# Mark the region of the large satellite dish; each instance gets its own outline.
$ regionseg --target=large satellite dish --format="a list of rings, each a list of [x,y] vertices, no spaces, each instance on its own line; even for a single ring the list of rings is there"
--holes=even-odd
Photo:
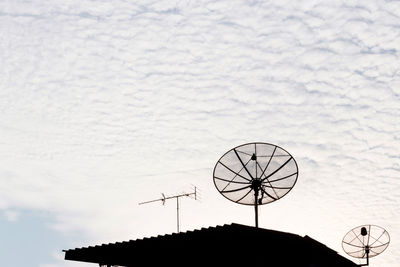
[[[298,173],[298,169],[296,161],[287,151],[280,147],[272,144],[255,142],[241,145],[234,148],[225,153],[218,161],[215,166],[213,174],[214,183],[218,191],[226,198],[238,204],[251,205],[255,205],[255,215],[256,227],[258,227],[258,205],[268,204],[281,198],[287,194],[293,187],[297,181]]]
[[[353,257],[362,259],[366,259],[366,264],[362,265],[369,265],[369,258],[376,256],[383,252],[388,246],[390,242],[390,237],[387,231],[379,226],[373,225],[363,225],[355,228],[349,231],[344,237],[342,243],[343,250],[349,255]]]

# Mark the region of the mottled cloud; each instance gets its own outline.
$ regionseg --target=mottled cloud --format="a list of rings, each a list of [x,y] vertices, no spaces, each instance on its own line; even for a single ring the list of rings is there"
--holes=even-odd
[[[10,1],[0,3],[0,185],[0,207],[12,218],[21,209],[50,211],[56,219],[54,228],[65,233],[82,230],[87,236],[82,245],[165,233],[175,230],[174,204],[138,206],[138,202],[190,189],[191,184],[197,184],[203,191],[202,202],[182,201],[182,228],[187,229],[233,222],[253,224],[252,210],[226,201],[213,187],[212,170],[219,157],[233,147],[247,142],[260,141],[274,143],[286,149],[296,158],[300,170],[299,181],[290,194],[278,202],[262,207],[259,226],[310,235],[341,253],[340,240],[349,229],[362,224],[377,224],[387,229],[393,240],[399,239],[400,167],[399,163],[400,139],[400,72],[399,68],[400,32],[400,5],[398,1],[218,1],[148,1],[139,3],[120,1]],[[382,256],[373,259],[376,266],[394,266],[400,259],[399,248],[394,240]]]

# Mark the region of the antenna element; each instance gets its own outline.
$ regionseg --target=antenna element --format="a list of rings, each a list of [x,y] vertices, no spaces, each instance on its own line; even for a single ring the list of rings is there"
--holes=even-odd
[[[161,201],[163,206],[164,205],[165,205],[166,200],[175,198],[176,199],[177,211],[177,230],[178,234],[180,231],[179,212],[179,198],[183,197],[187,197],[194,196],[194,199],[197,200],[197,187],[194,187],[194,192],[188,193],[183,193],[181,194],[168,197],[165,196],[164,193],[161,193],[162,197],[163,198],[147,201],[139,203],[139,205],[147,204],[149,203]]]

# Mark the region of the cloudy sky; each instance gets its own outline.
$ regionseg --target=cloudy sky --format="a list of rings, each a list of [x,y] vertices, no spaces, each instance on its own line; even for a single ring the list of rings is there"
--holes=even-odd
[[[371,266],[396,267],[400,258],[400,1],[394,1],[156,1],[104,1],[2,0],[0,4],[0,256],[3,265],[19,267],[97,266],[64,261],[64,249],[139,238],[177,231],[175,201],[138,206],[138,202],[191,191],[194,185],[200,189],[200,200],[181,199],[181,230],[186,230],[231,223],[254,224],[253,208],[228,201],[215,189],[211,173],[218,159],[228,150],[244,143],[259,141],[279,145],[291,153],[299,165],[299,177],[294,189],[282,199],[260,208],[260,227],[311,236],[342,254],[341,239],[351,229],[364,223],[382,226],[391,234],[391,244],[383,254],[371,260]]]

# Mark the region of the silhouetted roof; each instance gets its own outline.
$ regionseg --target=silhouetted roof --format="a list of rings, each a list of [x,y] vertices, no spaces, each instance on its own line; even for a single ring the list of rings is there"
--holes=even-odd
[[[236,224],[227,225],[205,228],[198,230],[177,233],[154,237],[80,248],[65,250],[65,259],[70,260],[95,263],[107,265],[134,266],[158,266],[162,265],[187,266],[199,266],[207,264],[219,264],[223,266],[276,266],[353,267],[357,265],[321,243],[307,236],[303,237],[289,233]]]

